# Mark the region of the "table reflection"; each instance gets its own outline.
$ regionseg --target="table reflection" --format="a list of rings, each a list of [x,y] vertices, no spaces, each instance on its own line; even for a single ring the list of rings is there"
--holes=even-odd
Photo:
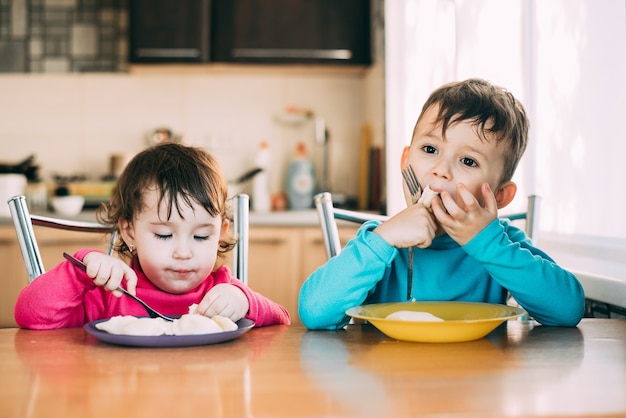
[[[185,416],[232,417],[402,417],[430,415],[475,416],[526,416],[605,415],[624,416],[626,407],[626,320],[585,319],[577,328],[551,328],[524,321],[509,321],[481,340],[458,343],[414,343],[394,341],[370,325],[351,325],[343,331],[308,331],[300,326],[256,327],[234,341],[197,347],[155,348],[125,347],[102,343],[79,328],[48,331],[0,329],[0,417],[45,416],[81,417],[148,416],[152,418]]]
[[[68,338],[48,338],[50,334],[58,331],[43,331],[36,333],[19,330],[15,336],[15,348],[19,358],[32,373],[29,384],[33,392],[22,409],[26,416],[44,413],[37,405],[46,405],[46,410],[63,411],[59,416],[70,415],[75,410],[109,416],[129,416],[133,414],[160,416],[163,411],[172,409],[172,403],[177,403],[176,409],[182,416],[187,410],[186,405],[204,404],[207,415],[215,417],[250,416],[249,366],[254,351],[246,344],[235,345],[215,344],[210,351],[205,347],[187,347],[183,349],[122,347],[100,343],[90,344],[88,340],[93,338],[83,333],[73,339],[82,338],[75,350],[68,350]],[[79,399],[77,395],[77,385],[81,387]],[[236,399],[237,402],[223,402],[227,399]]]
[[[417,343],[396,341],[383,337],[366,341],[350,339],[350,331],[308,332],[303,335],[300,347],[302,366],[307,375],[316,382],[316,386],[354,414],[361,416],[400,416],[413,413],[463,413],[468,410],[489,414],[495,406],[484,402],[486,392],[494,402],[502,404],[497,408],[515,412],[519,405],[532,405],[544,390],[527,390],[524,385],[531,381],[552,390],[579,367],[584,356],[584,347],[581,332],[576,328],[558,328],[534,327],[532,323],[505,324],[483,339],[459,343]],[[406,403],[397,402],[399,397],[411,400]],[[379,332],[371,327],[366,333],[374,334]]]

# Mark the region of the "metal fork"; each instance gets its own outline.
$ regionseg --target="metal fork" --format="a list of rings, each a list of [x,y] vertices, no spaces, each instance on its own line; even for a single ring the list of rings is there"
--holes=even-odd
[[[117,290],[137,301],[139,303],[145,308],[148,314],[151,318],[155,318],[159,317],[167,321],[174,321],[174,318],[169,317],[160,313],[152,308],[148,305],[141,299],[134,295],[130,293],[125,289],[119,286],[116,290]],[[76,267],[86,272],[86,265],[80,260],[69,254],[65,252],[62,255]]]
[[[410,164],[408,164],[402,171],[402,175],[411,195],[412,201],[413,204],[417,203],[422,193],[422,189],[420,184]]]
[[[402,171],[402,175],[405,183],[411,195],[411,200],[413,204],[416,204],[421,196],[422,192],[421,186],[410,164],[408,164]],[[412,300],[413,275],[413,263],[414,261],[413,248],[412,246],[408,248],[408,257],[407,280],[407,300]]]

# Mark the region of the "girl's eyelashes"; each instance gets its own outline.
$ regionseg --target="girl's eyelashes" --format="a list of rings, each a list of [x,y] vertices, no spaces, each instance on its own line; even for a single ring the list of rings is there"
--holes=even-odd
[[[172,237],[174,235],[170,234],[159,234],[155,233],[154,235],[157,239],[166,240]],[[197,236],[199,235],[194,235],[194,239],[200,241],[206,241],[210,239],[212,235],[205,235]]]

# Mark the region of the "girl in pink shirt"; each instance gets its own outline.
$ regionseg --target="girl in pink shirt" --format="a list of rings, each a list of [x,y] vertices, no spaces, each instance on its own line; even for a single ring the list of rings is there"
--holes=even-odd
[[[117,257],[85,248],[73,254],[87,265],[86,273],[65,261],[40,276],[20,292],[15,308],[15,320],[20,327],[34,329],[49,329],[81,326],[89,322],[118,315],[146,316],[146,311],[139,303],[115,290],[119,286],[123,286],[156,310],[167,315],[181,315],[187,313],[191,304],[198,304],[195,312],[211,317],[218,314],[236,321],[244,317],[253,320],[256,326],[290,324],[290,316],[285,308],[255,292],[231,275],[229,268],[223,264],[224,255],[233,248],[234,240],[228,235],[228,221],[227,183],[215,159],[202,149],[173,143],[166,143],[149,148],[134,157],[121,175],[109,202],[98,209],[98,219],[118,230]]]

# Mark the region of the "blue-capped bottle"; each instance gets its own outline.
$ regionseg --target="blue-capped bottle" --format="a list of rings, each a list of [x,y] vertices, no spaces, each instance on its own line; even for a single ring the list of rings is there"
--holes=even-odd
[[[288,207],[293,210],[299,210],[308,209],[313,207],[313,201],[315,185],[315,176],[314,167],[310,159],[308,158],[306,146],[302,141],[297,144],[295,156],[288,166],[287,179],[287,193]]]

